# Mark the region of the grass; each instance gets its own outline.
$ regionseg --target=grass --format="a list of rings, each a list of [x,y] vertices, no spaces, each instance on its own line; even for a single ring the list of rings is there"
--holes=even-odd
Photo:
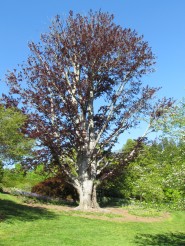
[[[66,215],[71,215],[69,216],[75,215],[79,215],[79,216],[83,215],[92,216],[100,217],[115,218],[123,218],[123,216],[118,214],[105,213],[101,212],[91,212],[81,211],[77,211],[73,210],[75,211],[68,211],[62,212]]]
[[[82,218],[80,216],[82,212],[79,212],[79,218],[77,211],[74,210],[75,216],[71,216],[73,212],[67,213],[35,207],[30,207],[27,205],[22,203],[20,199],[14,196],[4,194],[0,194],[0,246],[7,246],[11,245],[18,246],[43,246],[47,245],[56,246],[86,246],[96,246],[100,245],[105,246],[118,246],[122,245],[127,246],[137,245],[138,246],[142,245],[169,246],[185,245],[185,212],[180,211],[172,213],[170,218],[161,222],[144,223],[134,222],[118,222],[104,221],[97,219]],[[100,212],[97,216],[102,216]]]
[[[146,206],[130,205],[126,206],[124,206],[124,209],[127,209],[129,213],[129,214],[134,215],[141,217],[150,217],[154,218],[163,216],[165,212],[164,210],[160,210],[152,208],[146,208]]]

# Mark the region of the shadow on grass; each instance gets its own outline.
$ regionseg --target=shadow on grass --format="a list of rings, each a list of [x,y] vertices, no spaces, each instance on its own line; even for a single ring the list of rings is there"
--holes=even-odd
[[[0,200],[0,222],[2,221],[16,219],[14,220],[29,221],[43,219],[52,219],[56,217],[57,215],[54,213],[44,208],[34,207],[29,206],[16,203],[10,200]]]
[[[163,234],[158,234],[154,235],[148,234],[141,234],[136,236],[135,241],[136,244],[142,246],[150,245],[153,246],[184,246],[185,244],[185,233],[167,233]]]

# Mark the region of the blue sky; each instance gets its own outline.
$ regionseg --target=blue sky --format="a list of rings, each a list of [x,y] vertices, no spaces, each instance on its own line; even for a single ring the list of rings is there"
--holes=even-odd
[[[56,0],[0,0],[0,79],[3,79],[7,69],[16,68],[17,64],[23,62],[26,58],[29,52],[27,45],[29,41],[38,41],[41,33],[47,31],[53,17],[58,14],[64,17],[68,15],[69,10],[73,10],[74,12],[87,13],[89,9],[107,11],[115,15],[115,22],[124,27],[129,27],[136,30],[139,34],[143,34],[145,39],[149,44],[157,57],[156,72],[146,78],[148,84],[156,86],[163,86],[158,95],[161,97],[173,97],[179,101],[185,94],[185,0],[105,0],[75,0],[66,0],[68,1]],[[6,86],[0,82],[0,92],[6,92]]]

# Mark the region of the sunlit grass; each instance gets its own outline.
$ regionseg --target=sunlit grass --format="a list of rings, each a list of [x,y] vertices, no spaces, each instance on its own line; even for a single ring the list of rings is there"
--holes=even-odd
[[[74,215],[87,216],[85,215],[90,216],[100,217],[115,218],[121,218],[125,217],[123,215],[115,214],[104,212],[93,212],[81,211],[77,211],[73,210],[75,211],[68,211],[62,212],[63,214],[68,215]]]
[[[91,246],[100,245],[104,246],[137,245],[185,245],[185,212],[174,212],[169,219],[159,222],[146,223],[136,222],[124,222],[102,221],[101,217],[105,215],[104,213],[84,212],[88,215],[96,215],[96,219],[85,218],[81,217],[82,212],[77,211],[61,212],[59,211],[49,210],[45,208],[31,207],[25,204],[21,204],[19,199],[13,196],[2,194],[0,194],[0,212],[2,219],[0,223],[0,245],[5,246],[43,246],[47,245],[54,246],[69,246],[67,245],[76,246]]]
[[[123,208],[126,209],[127,209],[129,213],[129,214],[134,215],[141,217],[149,217],[153,218],[154,216],[154,218],[164,216],[165,212],[166,211],[162,211],[154,208],[150,208],[139,206],[134,205],[130,205]]]

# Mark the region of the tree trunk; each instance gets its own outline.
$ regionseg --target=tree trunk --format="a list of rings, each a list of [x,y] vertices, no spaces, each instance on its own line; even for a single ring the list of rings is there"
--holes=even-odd
[[[76,208],[82,210],[87,210],[92,209],[99,208],[99,206],[97,202],[96,186],[93,182],[93,180],[85,180],[84,182],[83,180],[81,187],[80,186],[78,190],[79,196],[79,206]]]
[[[97,201],[96,186],[95,182],[96,178],[96,162],[91,160],[90,156],[92,155],[93,150],[93,146],[92,141],[89,142],[89,146],[88,147],[86,142],[84,145],[84,150],[78,153],[77,160],[77,166],[79,167],[78,174],[77,190],[79,195],[79,205],[78,209],[86,210],[94,208],[99,208]]]
[[[97,186],[95,183],[93,186],[92,199],[92,207],[94,208],[98,208],[96,209],[100,208],[98,203],[97,200],[97,191],[96,193]]]

